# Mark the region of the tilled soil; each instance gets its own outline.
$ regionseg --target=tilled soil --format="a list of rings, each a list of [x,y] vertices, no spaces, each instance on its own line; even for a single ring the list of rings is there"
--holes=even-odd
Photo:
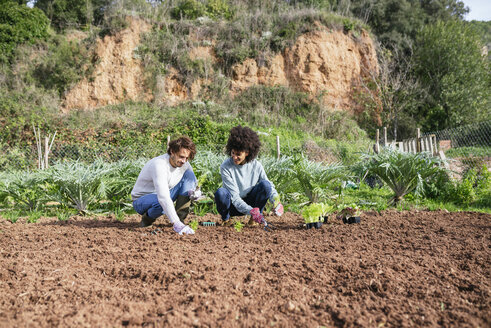
[[[302,220],[297,214],[287,213],[281,218],[267,217],[278,229],[268,233],[258,226],[245,228],[239,233],[232,227],[200,227],[195,236],[178,236],[162,217],[152,227],[138,228],[139,216],[131,216],[120,222],[110,218],[75,217],[65,221],[58,221],[54,218],[42,218],[37,223],[9,222],[0,218],[0,327],[39,327],[204,326],[353,327],[491,327],[490,295],[491,275],[491,215],[478,213],[454,213],[417,211],[405,212],[388,211],[363,213],[361,224],[343,224],[333,218],[320,229],[305,230],[300,227]],[[218,220],[209,215],[199,220]]]

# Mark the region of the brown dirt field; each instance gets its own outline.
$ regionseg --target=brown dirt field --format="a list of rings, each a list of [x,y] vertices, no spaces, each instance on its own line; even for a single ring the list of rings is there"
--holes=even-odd
[[[302,221],[298,215],[289,213],[280,218],[268,217],[279,228],[273,232],[267,232],[256,226],[237,232],[231,227],[200,227],[195,236],[178,236],[162,218],[153,227],[138,229],[139,216],[133,215],[121,222],[109,218],[76,217],[64,222],[51,218],[42,218],[37,223],[9,222],[0,218],[0,327],[92,327],[153,326],[302,327],[491,327],[490,294],[491,215],[478,213],[454,213],[417,211],[405,212],[387,211],[363,213],[361,224],[345,225],[333,218],[319,230],[306,230],[299,227]]]

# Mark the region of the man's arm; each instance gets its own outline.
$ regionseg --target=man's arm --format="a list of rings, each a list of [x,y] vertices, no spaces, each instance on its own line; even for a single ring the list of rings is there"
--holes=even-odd
[[[175,223],[180,221],[175,209],[173,202],[171,198],[168,183],[168,176],[169,172],[166,172],[165,165],[156,161],[154,167],[152,174],[153,183],[155,187],[158,200],[164,212],[169,219],[171,223],[175,224]]]

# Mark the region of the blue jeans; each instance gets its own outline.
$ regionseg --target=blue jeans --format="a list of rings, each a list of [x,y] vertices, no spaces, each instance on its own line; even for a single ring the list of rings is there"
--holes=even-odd
[[[147,212],[148,217],[154,219],[164,214],[162,207],[158,201],[157,194],[153,193],[142,196],[134,201],[133,202],[133,206],[136,212],[140,214]],[[175,201],[179,195],[188,195],[188,190],[194,190],[196,186],[197,180],[193,171],[189,169],[185,171],[185,172],[182,178],[179,183],[170,190],[170,194],[172,201]]]
[[[271,195],[272,188],[270,182],[266,180],[259,181],[243,199],[246,203],[254,208],[258,207],[262,213],[263,209]],[[245,214],[240,212],[239,212],[231,202],[231,194],[226,188],[222,187],[216,191],[215,196],[215,200],[218,212],[221,216],[222,220],[226,221],[232,216],[241,216]]]

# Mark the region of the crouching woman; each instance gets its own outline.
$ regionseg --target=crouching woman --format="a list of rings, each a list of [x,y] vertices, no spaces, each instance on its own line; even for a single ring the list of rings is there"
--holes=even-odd
[[[216,191],[215,196],[216,205],[224,225],[228,225],[231,221],[229,217],[247,215],[251,215],[251,219],[250,223],[255,222],[264,224],[263,210],[268,200],[274,205],[274,213],[280,217],[283,213],[283,206],[273,183],[269,181],[262,165],[256,158],[260,149],[261,145],[258,135],[251,129],[247,127],[237,126],[231,129],[228,141],[226,147],[226,152],[230,157],[225,160],[220,166],[220,170],[223,186]]]

